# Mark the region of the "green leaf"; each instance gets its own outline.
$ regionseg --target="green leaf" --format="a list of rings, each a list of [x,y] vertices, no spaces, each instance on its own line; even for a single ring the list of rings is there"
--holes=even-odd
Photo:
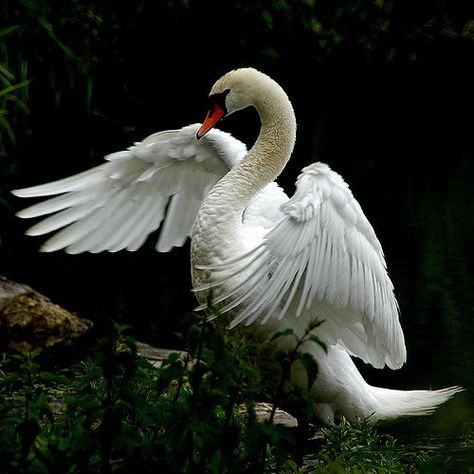
[[[26,80],[25,80],[7,87],[1,90],[0,91],[0,97],[9,94],[14,91],[24,87],[29,84],[30,81]]]
[[[294,333],[293,329],[289,328],[285,329],[285,330],[274,333],[270,340],[271,341],[273,341],[280,337],[291,336],[289,335],[294,335]]]
[[[59,39],[54,32],[52,24],[44,17],[38,17],[37,20],[40,26],[46,30],[51,38],[54,42],[66,55],[68,57],[75,60],[79,60],[80,59],[76,53],[68,46]]]
[[[309,332],[315,329],[320,326],[324,323],[324,320],[313,319],[309,322],[308,326],[308,330]]]
[[[2,129],[3,128],[9,139],[12,144],[15,144],[15,136],[13,130],[8,121],[4,118],[3,114],[1,115],[0,116],[0,129]]]
[[[4,84],[8,86],[11,85],[11,81],[14,80],[15,76],[14,75],[4,64],[0,64],[0,79]]]
[[[272,29],[274,23],[273,18],[270,12],[265,10],[264,9],[261,13],[261,15],[266,24],[267,28]]]
[[[306,371],[308,380],[308,389],[310,389],[316,380],[318,372],[318,365],[316,361],[312,355],[308,353],[299,353],[298,358],[302,364]]]
[[[272,357],[280,366],[282,371],[282,375],[285,380],[288,380],[290,377],[290,372],[292,360],[288,351],[279,348],[273,352]]]
[[[0,38],[1,38],[10,34],[19,29],[21,27],[18,25],[13,25],[8,27],[2,28],[0,30]]]
[[[328,350],[327,345],[327,344],[320,339],[319,338],[319,337],[313,334],[311,334],[308,336],[308,340],[312,341],[323,349],[326,354]]]

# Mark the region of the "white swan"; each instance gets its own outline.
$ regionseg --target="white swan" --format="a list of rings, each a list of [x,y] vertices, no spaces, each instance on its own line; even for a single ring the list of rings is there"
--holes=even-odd
[[[349,355],[357,356],[376,367],[398,368],[406,361],[406,350],[392,284],[387,274],[382,249],[373,229],[343,179],[325,164],[315,163],[305,168],[298,179],[296,192],[290,200],[274,181],[283,169],[293,150],[296,131],[296,122],[292,106],[285,92],[273,79],[251,67],[231,71],[216,82],[211,91],[209,112],[204,123],[154,134],[124,151],[106,156],[107,163],[66,179],[13,192],[19,197],[60,195],[18,212],[22,218],[53,214],[28,230],[28,235],[40,235],[63,228],[43,245],[42,251],[65,249],[68,253],[137,250],[151,232],[157,229],[166,213],[157,245],[157,251],[168,251],[174,246],[181,246],[190,234],[193,283],[200,302],[212,288],[216,304],[235,315],[232,325],[256,323],[268,334],[289,327],[301,335],[311,318],[325,319],[318,331],[319,337],[330,345],[327,354],[311,342],[303,349],[314,354],[319,364],[319,376],[311,389],[316,416],[323,422],[332,421],[336,413],[350,419],[369,416],[374,420],[428,414],[459,391],[460,387],[431,391],[401,391],[372,387],[365,382]],[[253,105],[260,115],[262,125],[258,139],[250,151],[239,141],[213,127],[223,116]],[[294,383],[305,384],[305,375],[303,370],[294,372]],[[289,344],[289,340],[281,337],[280,344]]]

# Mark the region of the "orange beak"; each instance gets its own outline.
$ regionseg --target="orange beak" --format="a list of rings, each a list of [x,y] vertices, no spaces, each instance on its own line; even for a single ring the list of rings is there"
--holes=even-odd
[[[226,109],[215,103],[209,110],[205,119],[203,123],[199,129],[196,134],[196,138],[198,139],[202,138],[205,134],[209,132],[226,113]]]

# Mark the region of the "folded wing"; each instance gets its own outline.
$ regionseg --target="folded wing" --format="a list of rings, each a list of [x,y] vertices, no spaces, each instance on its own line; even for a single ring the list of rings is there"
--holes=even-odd
[[[305,168],[298,179],[295,195],[280,207],[285,217],[267,233],[262,243],[248,253],[218,266],[201,267],[214,272],[214,283],[197,291],[219,286],[225,289],[214,303],[222,303],[224,312],[237,308],[233,326],[242,322],[248,325],[257,320],[263,324],[272,319],[297,318],[304,314],[308,317],[317,317],[326,321],[320,327],[324,333],[326,342],[341,344],[352,354],[377,367],[387,365],[392,368],[400,367],[406,359],[404,339],[399,321],[398,306],[393,293],[393,286],[387,273],[382,249],[372,227],[343,179],[325,164],[317,163]],[[240,271],[247,276],[234,285],[235,277]]]
[[[196,141],[195,134],[201,124],[194,124],[178,130],[163,131],[150,136],[126,150],[105,156],[107,162],[82,173],[55,182],[13,191],[18,197],[56,196],[18,212],[19,217],[28,218],[51,215],[26,231],[30,235],[41,235],[61,229],[42,246],[41,250],[48,252],[64,249],[69,253],[113,251],[124,249],[135,252],[152,232],[162,226],[156,249],[165,253],[175,246],[182,246],[188,237],[202,201],[209,191],[247,152],[245,145],[228,134],[218,130],[213,130],[200,140]]]

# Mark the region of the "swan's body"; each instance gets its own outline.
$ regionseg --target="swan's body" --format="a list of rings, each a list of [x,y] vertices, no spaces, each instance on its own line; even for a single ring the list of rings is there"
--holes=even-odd
[[[70,253],[127,250],[137,250],[149,234],[159,227],[168,206],[156,250],[165,251],[183,244],[188,236],[192,237],[191,256],[194,288],[202,304],[210,290],[223,311],[233,311],[234,323],[259,324],[268,335],[291,326],[296,334],[302,334],[311,320],[317,318],[326,320],[318,329],[320,338],[330,345],[327,354],[310,342],[304,350],[314,353],[319,365],[319,375],[312,391],[316,415],[325,423],[339,413],[352,420],[359,416],[371,416],[372,420],[427,414],[461,389],[457,387],[434,391],[397,391],[368,386],[349,356],[354,355],[377,367],[399,368],[406,361],[406,351],[392,284],[387,274],[381,246],[370,224],[342,178],[323,163],[315,163],[304,169],[298,180],[296,193],[290,200],[274,181],[290,157],[295,142],[296,122],[291,104],[282,88],[267,76],[253,69],[240,69],[224,75],[214,86],[210,94],[211,109],[203,125],[196,124],[177,130],[154,134],[128,150],[105,157],[109,162],[79,175],[52,183],[16,191],[21,197],[61,195],[21,211],[20,216],[31,217],[58,212],[30,229],[30,235],[39,235],[65,227],[44,245],[44,251],[64,249]],[[262,126],[257,142],[248,153],[243,144],[229,135],[212,128],[222,116],[253,105],[261,116]],[[295,383],[304,383],[304,373],[294,372]],[[286,345],[290,340],[282,338],[279,343]]]

